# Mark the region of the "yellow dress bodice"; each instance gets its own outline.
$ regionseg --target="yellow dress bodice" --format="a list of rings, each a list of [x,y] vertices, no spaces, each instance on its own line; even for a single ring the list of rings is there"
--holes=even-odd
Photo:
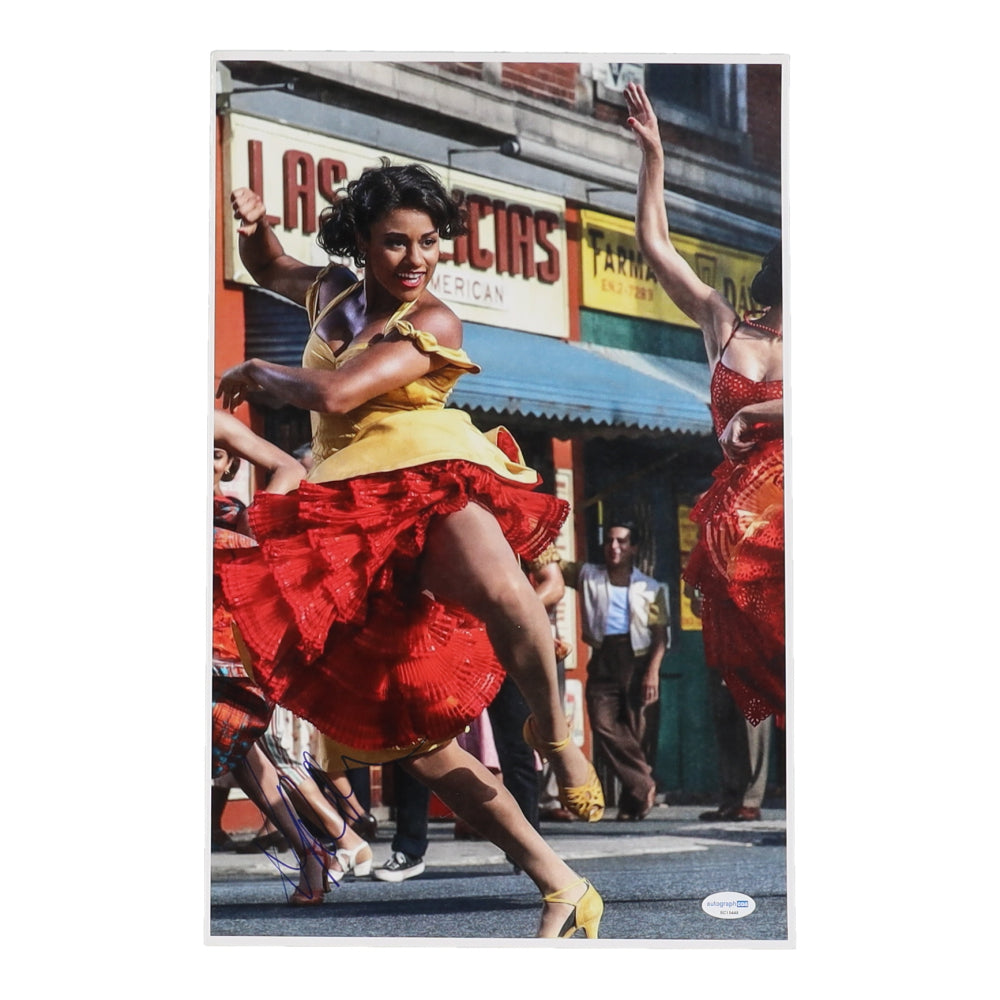
[[[391,471],[449,459],[465,460],[488,467],[504,478],[531,485],[538,482],[537,473],[503,452],[494,444],[502,427],[484,434],[477,430],[466,413],[445,405],[459,377],[467,373],[476,374],[482,370],[461,350],[440,345],[432,334],[414,328],[404,317],[414,303],[402,303],[383,328],[384,335],[395,331],[424,353],[441,359],[444,363],[417,380],[374,397],[347,414],[311,413],[314,466],[307,479],[315,483],[345,480],[370,473]],[[305,302],[312,328],[301,360],[304,368],[335,371],[368,347],[367,343],[350,344],[338,356],[315,330],[321,318],[359,288],[361,281],[347,288],[318,313],[316,302],[321,274],[310,289]]]

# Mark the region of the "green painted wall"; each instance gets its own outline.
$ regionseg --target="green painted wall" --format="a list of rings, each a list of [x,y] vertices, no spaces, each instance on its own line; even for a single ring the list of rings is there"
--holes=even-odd
[[[706,358],[703,336],[699,330],[660,322],[627,317],[590,310],[581,310],[581,341],[650,354],[687,360],[705,362]]]
[[[680,562],[677,505],[690,503],[695,493],[703,490],[716,460],[712,442],[675,441],[652,439],[590,440],[584,451],[585,493],[590,499],[601,495],[606,520],[628,515],[638,522],[647,536],[640,549],[640,568],[668,586],[672,621],[680,622]],[[661,699],[656,774],[662,788],[673,794],[674,800],[712,801],[718,789],[716,750],[710,710],[701,632],[682,632],[676,623],[672,630],[672,647],[661,665]],[[603,556],[597,541],[597,504],[591,503],[583,512],[588,542],[587,560],[600,562]]]

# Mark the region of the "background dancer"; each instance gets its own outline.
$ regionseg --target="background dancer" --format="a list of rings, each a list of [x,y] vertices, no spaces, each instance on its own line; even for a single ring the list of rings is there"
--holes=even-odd
[[[711,376],[711,412],[724,459],[714,472],[714,485],[696,502],[690,516],[700,527],[699,539],[683,575],[700,596],[706,662],[721,672],[723,681],[747,720],[754,724],[785,711],[782,278],[780,243],[765,257],[751,287],[752,298],[764,308],[762,316],[741,318],[722,295],[700,279],[671,243],[664,200],[664,155],[658,123],[647,95],[639,85],[629,84],[625,92],[630,125],[644,157],[639,175],[636,229],[640,248],[668,296],[703,332]]]
[[[231,773],[237,785],[279,831],[298,858],[300,879],[288,902],[292,905],[313,905],[321,902],[329,886],[328,869],[333,861],[307,832],[282,787],[278,772],[258,743],[267,727],[274,705],[244,669],[232,635],[230,616],[216,578],[213,585],[212,675],[212,779]],[[260,438],[228,413],[214,412],[213,485],[213,546],[216,559],[221,552],[253,546],[255,541],[246,533],[246,507],[242,502],[223,493],[221,483],[233,479],[242,457],[270,469],[269,487],[279,490],[293,489],[305,473],[299,463],[272,444]]]

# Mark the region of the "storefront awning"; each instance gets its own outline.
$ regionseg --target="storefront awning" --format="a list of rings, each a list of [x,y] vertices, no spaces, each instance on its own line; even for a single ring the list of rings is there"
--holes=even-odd
[[[708,434],[713,432],[707,404],[707,373],[697,374],[697,363],[634,354],[611,349],[465,322],[463,346],[471,358],[483,368],[482,374],[461,377],[451,398],[452,404],[467,408],[536,417],[616,430]]]
[[[591,343],[579,343],[579,347],[598,356],[628,367],[647,376],[660,380],[676,388],[692,394],[707,408],[710,400],[710,378],[707,363],[653,355]]]

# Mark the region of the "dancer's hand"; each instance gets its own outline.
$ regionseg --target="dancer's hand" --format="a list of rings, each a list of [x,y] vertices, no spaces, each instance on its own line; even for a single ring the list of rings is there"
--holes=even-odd
[[[222,375],[215,398],[221,398],[225,409],[232,411],[246,400],[249,393],[261,389],[260,385],[252,374],[252,361],[246,361],[228,370]]]
[[[662,144],[657,120],[650,101],[643,88],[635,83],[629,83],[624,92],[629,117],[627,122],[644,154],[653,153],[662,154]]]
[[[783,402],[781,397],[761,402],[748,404],[734,414],[720,436],[720,444],[725,455],[732,461],[740,461],[755,447],[763,442],[783,438]]]
[[[726,457],[734,462],[739,462],[753,449],[757,442],[757,435],[756,422],[743,410],[739,410],[730,420],[724,429],[719,439],[720,445]]]
[[[257,193],[248,188],[236,188],[230,195],[234,215],[241,223],[238,227],[238,232],[244,236],[250,236],[256,231],[258,223],[266,217],[266,209],[263,201]]]

